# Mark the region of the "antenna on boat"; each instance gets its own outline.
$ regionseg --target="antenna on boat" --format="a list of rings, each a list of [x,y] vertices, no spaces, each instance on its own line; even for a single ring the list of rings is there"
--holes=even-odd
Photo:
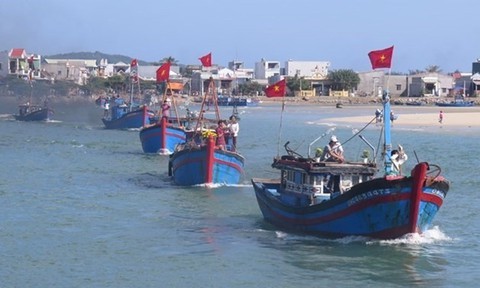
[[[372,155],[374,155],[373,158],[373,162],[376,162],[376,158],[375,147],[370,143],[368,141],[363,135],[358,135],[372,150]]]
[[[390,104],[390,98],[388,89],[384,91],[382,98],[383,104],[384,109],[383,110],[384,115],[383,119],[384,127],[384,157],[385,175],[389,175],[392,174],[392,167],[391,152],[392,148],[391,139],[391,130],[390,111],[391,113]]]
[[[331,127],[333,128],[330,128],[320,136],[310,143],[308,147],[308,158],[310,158],[311,152],[311,146],[318,141],[327,135],[333,132],[334,130],[335,132],[336,127]]]

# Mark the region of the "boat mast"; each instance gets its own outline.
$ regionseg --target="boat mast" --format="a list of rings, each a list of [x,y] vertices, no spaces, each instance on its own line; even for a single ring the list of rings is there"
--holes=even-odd
[[[209,85],[206,92],[205,92],[200,111],[198,118],[198,120],[194,131],[197,132],[201,123],[204,119],[204,114],[205,110],[204,110],[206,103],[208,100],[208,96],[211,92],[211,95],[215,109],[216,115],[216,120],[218,121],[220,120],[220,116],[219,112],[217,95],[216,93],[216,89],[214,81],[212,77],[210,77],[209,82],[210,80]]]
[[[137,59],[133,59],[131,63],[130,71],[131,81],[131,89],[129,105],[129,109],[130,113],[132,111],[133,103],[134,88],[135,84],[138,84],[138,91],[140,90],[140,86],[138,74],[138,63]]]
[[[171,102],[174,109],[175,115],[176,120],[178,125],[181,126],[180,123],[180,119],[178,115],[178,112],[175,98],[173,94],[173,90],[171,89],[170,82],[169,80],[165,80],[166,87],[165,88],[163,97],[162,102],[167,101],[168,97],[168,91],[170,91],[171,98],[172,98]],[[161,112],[161,109],[160,110]]]
[[[383,106],[383,112],[384,134],[384,157],[385,175],[392,175],[392,167],[391,152],[392,148],[391,139],[391,124],[390,115],[391,111],[389,90],[388,89],[383,92],[382,98]]]

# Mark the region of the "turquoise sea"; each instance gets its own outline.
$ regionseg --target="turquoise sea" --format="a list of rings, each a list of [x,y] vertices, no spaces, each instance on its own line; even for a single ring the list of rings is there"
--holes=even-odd
[[[0,287],[335,287],[477,287],[480,280],[479,242],[480,232],[478,193],[480,178],[473,172],[478,168],[479,128],[418,127],[401,125],[401,109],[395,108],[400,119],[393,125],[393,144],[402,144],[410,158],[403,170],[408,172],[415,162],[427,160],[442,166],[444,175],[451,181],[451,188],[432,228],[423,235],[413,235],[397,240],[383,241],[354,237],[332,240],[282,232],[264,222],[250,183],[252,177],[276,177],[277,173],[269,165],[287,140],[302,154],[307,155],[309,143],[331,128],[335,128],[334,133],[343,143],[366,124],[338,124],[323,119],[348,116],[374,115],[375,106],[346,106],[337,110],[333,106],[287,105],[282,117],[280,105],[263,103],[258,107],[239,108],[241,115],[238,149],[246,158],[244,181],[239,185],[179,187],[172,184],[167,174],[168,156],[146,155],[142,152],[138,131],[105,130],[100,121],[103,111],[92,104],[56,106],[54,120],[46,123],[15,122],[9,114],[16,112],[15,105],[0,105],[0,262]],[[345,144],[347,158],[357,158],[366,146],[357,145],[359,138]],[[380,128],[373,125],[361,132],[373,145],[377,145]],[[230,115],[232,108],[221,108],[224,119]],[[326,144],[326,138],[314,144],[315,148]]]

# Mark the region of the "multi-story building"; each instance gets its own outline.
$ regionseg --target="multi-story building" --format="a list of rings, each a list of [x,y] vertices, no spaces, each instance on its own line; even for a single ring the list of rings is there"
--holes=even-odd
[[[262,58],[260,61],[255,63],[255,76],[254,74],[255,79],[268,79],[271,77],[277,76],[281,75],[280,62],[278,61],[268,61]]]
[[[330,62],[324,61],[297,61],[289,60],[285,62],[285,76],[289,77],[293,77],[298,76],[296,77],[314,80],[321,80],[326,79],[328,74],[328,70],[330,66]]]

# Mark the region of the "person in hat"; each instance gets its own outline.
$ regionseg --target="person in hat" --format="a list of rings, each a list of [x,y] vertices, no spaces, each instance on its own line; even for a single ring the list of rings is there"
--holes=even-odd
[[[344,159],[343,154],[344,150],[341,144],[335,135],[332,135],[329,142],[323,150],[323,153],[320,159],[320,161],[334,162],[343,163]]]
[[[391,151],[391,156],[392,166],[391,173],[394,175],[402,175],[402,165],[408,160],[408,156],[404,151],[403,147],[400,145],[398,145],[398,149],[395,149]]]

